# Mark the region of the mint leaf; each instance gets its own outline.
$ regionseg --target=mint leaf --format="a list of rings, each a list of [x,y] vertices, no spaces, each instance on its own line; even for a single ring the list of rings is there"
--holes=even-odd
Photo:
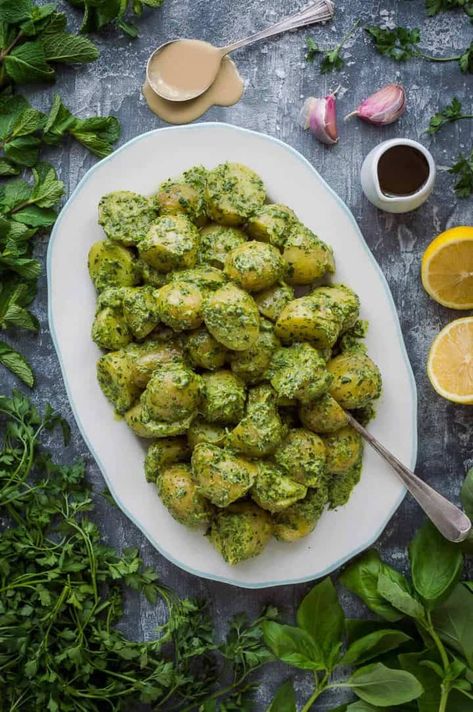
[[[39,138],[32,136],[22,136],[11,140],[5,144],[4,149],[6,157],[20,166],[31,167],[37,163],[41,146],[41,141]]]
[[[6,56],[4,60],[4,66],[7,74],[12,81],[18,84],[40,81],[52,81],[54,78],[54,70],[48,65],[42,45],[38,42],[27,42],[13,49],[11,53]]]
[[[30,201],[39,207],[46,208],[51,208],[57,203],[64,193],[64,186],[63,182],[58,180],[55,169],[50,164],[44,163],[40,163],[33,169],[34,183]]]
[[[31,0],[3,0],[1,4],[0,13],[1,21],[10,24],[15,24],[23,20],[31,18],[32,16],[33,5]]]
[[[26,385],[32,388],[34,384],[34,377],[32,369],[24,357],[4,342],[0,340],[0,363],[2,364],[16,376],[22,380]]]
[[[89,39],[85,37],[64,32],[53,33],[47,33],[41,37],[41,42],[44,52],[45,57],[48,62],[75,63],[86,63],[94,61],[99,57],[99,50]]]
[[[72,136],[80,143],[85,146],[94,154],[102,158],[111,153],[113,149],[113,145],[118,139],[120,135],[120,123],[115,117],[109,116],[107,117],[94,117],[83,119],[77,119],[69,130]]]

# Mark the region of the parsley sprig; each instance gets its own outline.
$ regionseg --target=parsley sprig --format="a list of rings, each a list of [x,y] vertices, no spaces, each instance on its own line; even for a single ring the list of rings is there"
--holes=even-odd
[[[435,134],[442,128],[448,124],[460,120],[469,119],[473,119],[473,114],[463,113],[462,105],[458,98],[454,97],[449,104],[444,107],[432,117],[431,117],[427,131],[430,134]]]
[[[460,68],[463,73],[473,73],[473,42],[460,54],[451,56],[439,57],[426,54],[418,47],[421,37],[419,29],[415,28],[396,27],[392,29],[383,28],[378,26],[369,26],[364,29],[373,41],[377,51],[381,54],[397,61],[406,61],[412,58],[421,58],[427,61],[434,62],[457,62]]]
[[[140,17],[145,8],[159,8],[165,0],[67,0],[70,4],[83,10],[83,16],[81,30],[83,32],[99,32],[112,23],[127,35],[132,38],[138,37],[138,28],[130,21],[130,17]]]
[[[454,187],[456,195],[460,198],[466,198],[473,194],[473,149],[469,155],[460,154],[456,163],[449,168],[449,172],[458,177]]]
[[[308,37],[306,41],[307,52],[306,53],[306,61],[313,62],[318,54],[322,54],[320,65],[321,73],[323,74],[335,70],[339,71],[343,68],[345,61],[342,55],[342,51],[347,42],[355,34],[361,22],[357,20],[349,31],[335,47],[331,49],[321,49],[312,37]]]
[[[463,9],[466,14],[473,19],[473,0],[424,0],[428,16],[433,16],[442,12],[459,9]]]

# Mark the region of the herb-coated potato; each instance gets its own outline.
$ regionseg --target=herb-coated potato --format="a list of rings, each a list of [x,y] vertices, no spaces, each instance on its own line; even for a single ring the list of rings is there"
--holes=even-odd
[[[196,414],[201,399],[202,379],[183,363],[174,362],[158,366],[154,372],[141,398],[145,419],[169,422],[175,422]]]
[[[280,343],[274,334],[272,324],[261,320],[259,335],[255,343],[246,351],[232,352],[230,359],[231,370],[244,381],[249,384],[254,384],[263,379],[265,373],[270,363],[273,352],[280,347]]]
[[[256,292],[270,287],[279,280],[284,271],[284,264],[280,252],[272,245],[256,241],[250,241],[239,246],[230,251],[226,257],[224,269],[226,276],[243,289],[252,292]]]
[[[331,348],[336,342],[341,330],[341,322],[338,316],[328,307],[316,304],[310,296],[304,296],[289,302],[281,312],[275,326],[275,334],[285,343],[292,343],[300,341],[309,341],[319,348]]]
[[[174,341],[164,342],[160,342],[154,339],[150,339],[140,344],[132,343],[127,346],[125,350],[129,355],[132,362],[133,374],[133,381],[139,388],[145,389],[153,373],[158,366],[178,361],[182,361],[183,352],[178,343]]]
[[[126,322],[133,336],[138,339],[144,339],[155,328],[159,320],[158,301],[158,290],[149,286],[128,288],[123,295],[123,314]]]
[[[111,402],[114,406],[116,411],[121,414],[128,410],[137,399],[140,394],[141,390],[134,380],[134,371],[133,362],[129,355],[123,350],[108,353],[102,356],[97,363],[97,378],[100,386],[104,394]]]
[[[345,413],[341,407],[329,393],[326,393],[318,399],[310,402],[301,406],[299,413],[300,419],[304,426],[315,433],[328,433],[333,432],[347,425],[348,421]]]
[[[326,461],[327,471],[334,474],[343,474],[349,471],[352,467],[358,463],[362,455],[362,441],[360,436],[354,428],[348,425],[340,429],[333,433],[327,435],[323,438],[326,449]]]
[[[228,564],[235,565],[242,561],[256,556],[261,553],[271,537],[272,529],[270,516],[266,512],[250,502],[240,502],[232,505],[227,509],[218,512],[212,524],[209,538]]]
[[[110,307],[105,307],[99,311],[95,317],[92,327],[92,339],[100,348],[115,351],[125,346],[130,342],[132,337],[122,311],[118,309]]]
[[[279,444],[284,434],[284,428],[275,404],[273,390],[265,384],[250,390],[246,414],[228,435],[227,442],[230,447],[251,457],[264,457],[272,453]]]
[[[298,501],[287,509],[274,515],[273,518],[273,533],[276,539],[287,542],[294,542],[310,534],[314,529],[327,503],[327,487],[323,484],[319,487],[314,489],[309,489],[305,498]]]
[[[161,184],[154,199],[156,207],[161,215],[168,215],[185,214],[197,225],[204,225],[207,219],[205,209],[204,190],[183,180],[178,180],[168,179]]]
[[[237,226],[242,224],[265,203],[266,195],[262,179],[248,167],[238,163],[227,163],[218,166],[208,173],[206,194],[207,210],[209,217],[214,221],[222,225]]]
[[[129,246],[136,245],[142,240],[158,216],[150,198],[128,191],[116,191],[103,196],[100,200],[98,208],[98,222],[103,228],[108,238]]]
[[[185,269],[193,267],[196,261],[199,244],[199,234],[197,229],[186,215],[167,215],[159,218],[150,228],[143,239],[139,242],[138,247],[140,257],[158,271],[163,272],[168,272],[175,269]]]
[[[286,305],[294,298],[294,289],[288,285],[283,283],[279,283],[254,295],[254,299],[261,315],[274,322],[276,321]]]
[[[213,423],[218,423],[222,425],[237,423],[243,416],[246,398],[246,393],[244,383],[230,371],[221,369],[211,373],[206,373],[202,375],[203,385],[202,401],[200,407],[200,412],[206,421]]]
[[[346,409],[361,408],[380,395],[381,389],[381,377],[378,367],[366,354],[358,351],[348,351],[337,356],[327,363],[327,368],[333,377],[333,381],[330,387],[330,393],[341,406]]]
[[[126,287],[136,285],[137,277],[135,266],[135,261],[131,252],[127,248],[107,240],[95,242],[89,250],[88,259],[88,266],[89,274],[97,290],[100,291],[108,287],[114,286],[119,287]]]
[[[269,243],[280,249],[282,249],[290,229],[297,219],[295,214],[291,209],[284,205],[278,204],[268,204],[259,209],[249,220],[247,226],[248,232],[253,239]]]
[[[159,495],[163,503],[175,519],[186,526],[196,526],[209,521],[211,512],[209,503],[198,491],[192,475],[192,471],[189,465],[181,463],[168,466],[159,474],[156,483]]]
[[[208,266],[202,266],[192,269],[176,271],[170,275],[171,282],[186,283],[192,284],[204,291],[215,291],[224,285],[227,281],[225,276],[221,270]]]
[[[328,273],[334,273],[335,265],[332,250],[308,228],[297,222],[291,229],[286,241],[283,253],[283,257],[288,266],[286,277],[287,282],[292,285],[304,285],[309,284]]]
[[[145,438],[167,438],[185,434],[189,428],[194,416],[193,414],[187,417],[174,421],[160,421],[150,418],[148,413],[144,410],[142,402],[139,402],[124,414],[125,420],[127,424],[134,433],[140,437]]]
[[[200,418],[196,418],[192,423],[189,428],[187,435],[189,446],[192,450],[200,443],[206,443],[218,446],[223,446],[226,438],[226,431],[224,427],[216,424],[207,422]]]
[[[347,503],[354,488],[359,481],[361,476],[362,466],[362,457],[348,470],[342,474],[331,474],[328,480],[329,508],[334,509]]]
[[[171,275],[170,273],[164,273],[160,272],[147,263],[143,259],[139,258],[136,261],[136,270],[138,277],[138,283],[156,288],[159,288],[169,282]]]
[[[168,466],[179,462],[186,461],[190,456],[191,452],[186,437],[175,437],[163,438],[153,443],[149,446],[146,454],[144,463],[145,475],[148,482],[155,482],[158,475],[162,473],[163,469]]]
[[[303,403],[309,402],[319,397],[329,389],[332,377],[327,370],[325,362],[311,345],[307,343],[298,343],[288,347],[283,347],[274,352],[267,374],[273,387],[280,398],[291,399],[296,398]]]
[[[221,344],[209,333],[204,326],[189,333],[186,338],[185,345],[185,351],[188,359],[193,367],[202,368],[209,370],[215,370],[220,368],[224,365],[228,352],[226,348]]]
[[[158,305],[160,318],[162,322],[176,331],[180,331],[194,329],[201,325],[203,318],[202,310],[203,308],[203,295],[200,289],[196,286],[190,283],[182,282],[172,282],[160,288],[158,298]]]
[[[236,456],[217,446],[206,443],[200,443],[195,448],[192,455],[192,469],[199,492],[218,507],[226,507],[232,502],[244,496],[251,487],[257,474],[256,465],[240,457]]]
[[[210,295],[204,304],[204,320],[208,330],[214,337],[218,341],[231,350],[242,351],[249,349],[258,338],[260,321],[258,312],[255,302],[249,294],[231,283],[225,285]]]
[[[295,481],[274,464],[266,462],[258,462],[258,474],[251,490],[251,497],[261,508],[271,512],[279,512],[289,507],[297,501],[304,498],[307,492],[307,487]]]
[[[339,319],[342,332],[353,327],[359,317],[360,303],[359,299],[355,292],[344,285],[341,284],[337,285],[323,286],[315,288],[309,296],[316,305],[327,308],[333,312]]]
[[[295,481],[307,487],[317,486],[325,473],[326,455],[324,442],[318,435],[304,428],[296,428],[289,431],[289,432],[274,454],[275,461],[283,470],[288,475]]]
[[[226,257],[229,252],[240,245],[245,243],[248,239],[247,235],[238,228],[213,224],[205,227],[200,231],[200,246],[198,258],[198,263],[212,266],[216,268],[223,269]]]

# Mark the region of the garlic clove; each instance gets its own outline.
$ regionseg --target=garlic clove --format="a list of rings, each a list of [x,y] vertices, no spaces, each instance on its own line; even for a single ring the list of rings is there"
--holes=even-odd
[[[336,103],[335,92],[325,97],[310,97],[306,99],[299,115],[299,123],[305,130],[310,129],[311,133],[320,141],[325,144],[330,145],[336,144],[339,140],[336,122]]]
[[[404,112],[406,108],[406,97],[404,88],[398,84],[392,83],[385,86],[367,98],[362,101],[358,108],[346,116],[345,120],[353,116],[357,116],[364,121],[379,126],[388,125],[398,120]]]

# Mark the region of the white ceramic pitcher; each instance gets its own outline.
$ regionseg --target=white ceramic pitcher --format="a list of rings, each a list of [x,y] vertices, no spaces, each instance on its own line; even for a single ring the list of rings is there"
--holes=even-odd
[[[435,162],[430,152],[421,144],[411,139],[395,138],[383,142],[378,145],[366,156],[361,169],[361,182],[363,190],[368,200],[381,210],[393,213],[405,213],[416,209],[427,200],[433,190],[436,174]],[[408,195],[386,195],[381,189],[378,174],[378,164],[381,157],[387,150],[398,146],[409,146],[418,150],[426,159],[429,169],[427,180],[416,192]]]

